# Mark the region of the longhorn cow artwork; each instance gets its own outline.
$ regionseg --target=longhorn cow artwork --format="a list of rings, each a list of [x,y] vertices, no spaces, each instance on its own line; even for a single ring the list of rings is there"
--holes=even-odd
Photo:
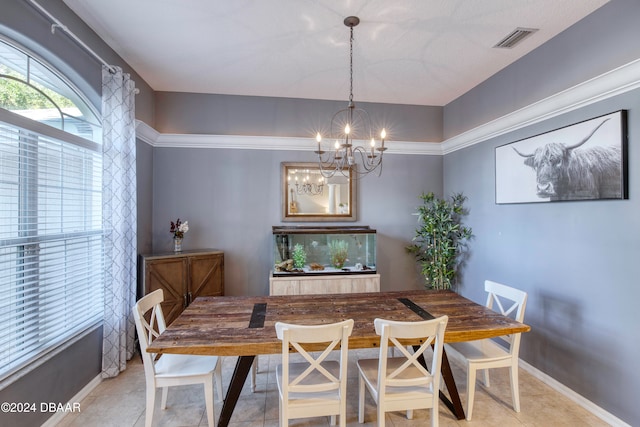
[[[537,136],[496,148],[496,203],[504,203],[627,198],[626,184],[625,133],[625,112],[621,111]]]

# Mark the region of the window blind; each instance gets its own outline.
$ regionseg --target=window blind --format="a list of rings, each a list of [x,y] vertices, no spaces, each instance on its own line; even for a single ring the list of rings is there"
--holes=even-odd
[[[101,320],[103,303],[102,179],[102,158],[100,145],[76,136],[18,116],[5,110],[0,110],[0,379],[4,378]]]

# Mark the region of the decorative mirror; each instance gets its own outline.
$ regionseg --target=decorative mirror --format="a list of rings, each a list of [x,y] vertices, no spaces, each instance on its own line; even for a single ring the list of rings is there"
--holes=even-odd
[[[349,169],[349,177],[339,173],[329,178],[324,178],[317,163],[300,163],[282,162],[281,167],[281,183],[282,221],[306,222],[317,221],[325,222],[334,221],[356,221],[356,186],[352,177],[353,172]]]

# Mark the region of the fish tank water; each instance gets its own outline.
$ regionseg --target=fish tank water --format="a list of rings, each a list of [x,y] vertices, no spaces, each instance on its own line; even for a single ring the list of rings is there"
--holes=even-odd
[[[273,242],[274,276],[330,274],[376,274],[376,249],[377,237],[376,230],[372,229],[367,226],[273,226]]]

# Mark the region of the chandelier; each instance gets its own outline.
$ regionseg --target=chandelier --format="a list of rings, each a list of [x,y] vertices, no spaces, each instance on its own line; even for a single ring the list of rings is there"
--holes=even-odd
[[[379,176],[382,170],[382,159],[385,148],[386,131],[384,127],[380,133],[380,144],[377,144],[373,136],[371,122],[368,114],[364,109],[356,108],[353,98],[353,28],[360,23],[359,17],[351,16],[344,19],[344,24],[350,28],[350,84],[349,101],[347,107],[335,113],[331,121],[329,140],[335,143],[326,152],[323,148],[322,135],[318,132],[316,136],[317,146],[317,151],[319,167],[322,174],[325,178],[329,178],[338,173],[348,177],[352,176],[356,178],[377,170]],[[355,141],[359,141],[359,145],[354,145]]]
[[[295,186],[295,193],[299,195],[308,195],[313,196],[322,195],[324,190],[325,178],[321,175],[315,183],[310,175],[310,170],[304,170],[300,171],[294,170],[289,173],[287,178],[290,183],[291,191]],[[293,176],[293,183],[291,182]],[[301,180],[299,177],[300,174]]]

